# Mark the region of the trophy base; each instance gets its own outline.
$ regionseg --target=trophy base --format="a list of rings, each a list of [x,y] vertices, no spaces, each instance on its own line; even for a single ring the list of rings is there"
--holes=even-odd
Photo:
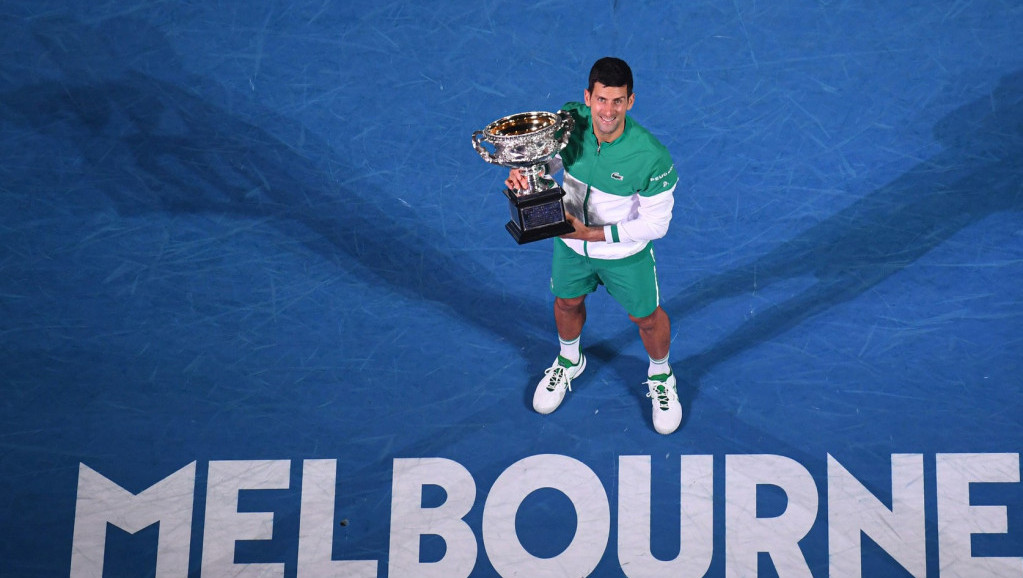
[[[505,188],[504,193],[508,199],[512,218],[506,225],[506,229],[519,245],[558,236],[573,232],[575,228],[566,220],[563,199],[565,192],[559,186],[536,193],[520,196]]]
[[[524,244],[553,237],[557,237],[574,231],[574,227],[569,222],[563,222],[545,227],[526,230],[520,229],[515,222],[509,221],[505,227],[518,244]]]

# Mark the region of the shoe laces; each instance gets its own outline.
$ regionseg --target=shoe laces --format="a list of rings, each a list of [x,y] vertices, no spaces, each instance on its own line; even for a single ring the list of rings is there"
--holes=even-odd
[[[561,383],[563,382],[568,391],[572,391],[571,386],[571,379],[566,372],[567,368],[559,363],[557,363],[544,371],[549,377],[546,389],[551,392],[556,391]]]
[[[661,410],[667,411],[671,401],[677,399],[677,393],[673,390],[667,387],[666,383],[662,381],[649,380],[645,382],[649,386],[649,391],[645,397],[656,399],[659,405]]]

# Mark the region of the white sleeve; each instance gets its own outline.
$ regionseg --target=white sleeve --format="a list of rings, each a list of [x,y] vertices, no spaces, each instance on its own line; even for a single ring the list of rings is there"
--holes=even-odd
[[[667,232],[672,215],[674,200],[673,194],[675,186],[670,189],[652,196],[639,196],[638,215],[635,219],[605,226],[605,238],[607,242],[614,243],[628,241],[650,241],[663,237]]]

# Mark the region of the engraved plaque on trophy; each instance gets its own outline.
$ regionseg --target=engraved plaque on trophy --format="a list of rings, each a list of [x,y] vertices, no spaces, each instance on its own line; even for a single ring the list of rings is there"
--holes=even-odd
[[[523,244],[572,232],[575,228],[566,220],[563,199],[565,191],[543,172],[543,166],[566,146],[575,123],[568,113],[561,111],[557,113],[543,112],[526,112],[503,117],[472,134],[473,147],[486,162],[520,170],[528,182],[526,189],[505,189],[504,194],[508,200],[512,218],[505,227],[518,244]],[[483,143],[491,145],[494,151],[488,150]]]

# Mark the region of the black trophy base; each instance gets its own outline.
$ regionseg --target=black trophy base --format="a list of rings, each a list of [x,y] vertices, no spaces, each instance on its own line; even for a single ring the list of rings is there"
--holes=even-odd
[[[566,192],[558,186],[536,193],[519,196],[509,189],[505,189],[504,193],[508,199],[512,218],[506,225],[507,230],[519,245],[558,236],[573,232],[574,228],[566,219],[563,198]]]
[[[536,241],[559,236],[573,232],[574,228],[570,223],[564,222],[542,227],[525,230],[520,229],[515,222],[509,221],[506,225],[506,229],[519,245]]]

